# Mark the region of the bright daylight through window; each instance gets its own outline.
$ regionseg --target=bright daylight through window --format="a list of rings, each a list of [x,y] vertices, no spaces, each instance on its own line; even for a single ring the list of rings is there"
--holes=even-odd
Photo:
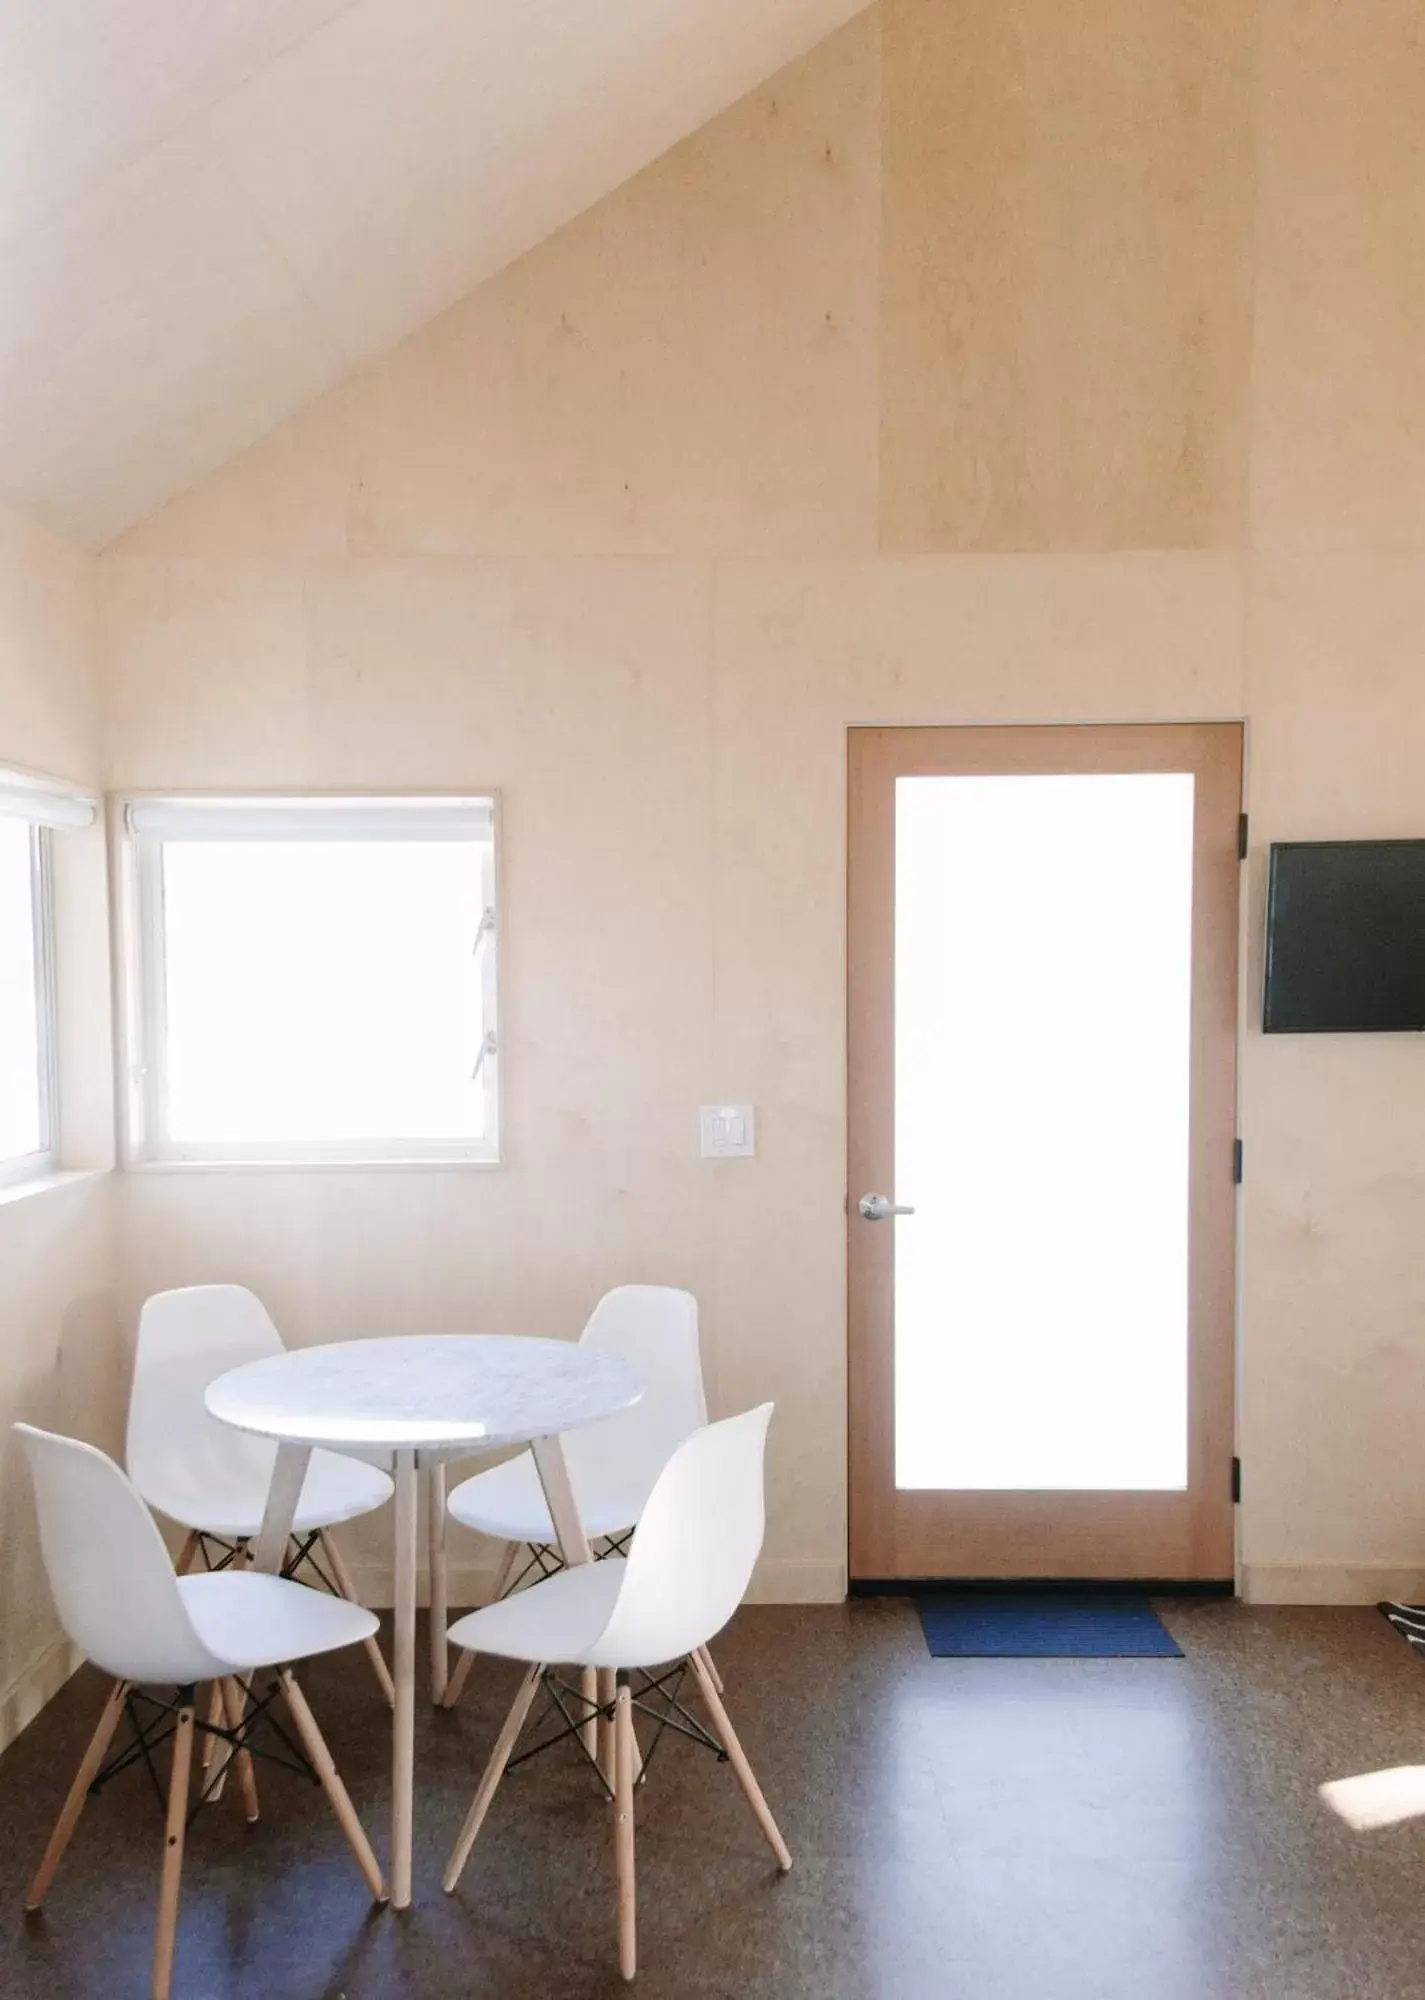
[[[134,800],[126,812],[135,865],[140,968],[134,1111],[138,1155],[159,1161],[493,1161],[498,1158],[494,826],[490,799],[308,800]]]
[[[48,835],[38,827],[0,809],[0,1183],[10,1183],[43,1171],[51,1164],[53,1106],[49,1062],[51,1039],[52,989],[48,974],[47,909]]]

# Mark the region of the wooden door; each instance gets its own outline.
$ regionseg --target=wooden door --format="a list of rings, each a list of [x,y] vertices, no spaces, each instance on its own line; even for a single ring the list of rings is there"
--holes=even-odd
[[[852,1578],[1231,1579],[1233,1417],[1237,950],[1242,734],[1239,724],[1206,725],[852,729],[849,768],[849,1077],[850,1549]],[[867,1220],[860,1203],[875,1194],[916,1211]]]

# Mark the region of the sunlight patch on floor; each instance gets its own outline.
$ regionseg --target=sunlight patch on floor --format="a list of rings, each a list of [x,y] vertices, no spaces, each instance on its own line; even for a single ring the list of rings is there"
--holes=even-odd
[[[1328,1782],[1320,1786],[1320,1794],[1326,1804],[1355,1830],[1364,1831],[1395,1824],[1425,1814],[1425,1765],[1393,1767]]]

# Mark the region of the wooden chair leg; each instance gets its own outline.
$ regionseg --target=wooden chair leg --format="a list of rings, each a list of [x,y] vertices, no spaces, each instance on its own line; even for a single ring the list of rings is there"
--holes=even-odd
[[[319,1538],[319,1544],[326,1558],[341,1596],[351,1603],[360,1603],[353,1587],[349,1571],[329,1534],[324,1531]],[[362,1642],[388,1705],[394,1707],[395,1691],[391,1673],[377,1640],[374,1635]]]
[[[611,1792],[616,1788],[617,1730],[614,1710],[616,1695],[615,1675],[613,1669],[600,1669],[597,1673],[597,1695],[599,1710],[597,1735],[598,1747],[597,1752],[599,1769]]]
[[[290,1669],[285,1667],[278,1673],[283,1695],[307,1755],[315,1769],[374,1899],[379,1902],[387,1901],[387,1892],[378,1862],[311,1710]]]
[[[186,1536],[175,1562],[175,1573],[181,1576],[187,1573],[199,1545],[199,1537],[196,1530],[191,1530]]]
[[[523,1545],[515,1542],[507,1542],[504,1546],[504,1553],[497,1571],[490,1599],[491,1602],[498,1601],[505,1593],[508,1587]]]
[[[25,1907],[30,1912],[38,1911],[81,1815],[91,1786],[101,1767],[124,1709],[130,1683],[116,1680],[111,1688],[53,1830],[38,1869],[27,1893]]]
[[[634,1741],[630,1685],[626,1673],[618,1673],[614,1728],[615,1851],[618,1903],[619,1966],[624,1980],[633,1980],[636,1969],[636,1899],[634,1797]]]
[[[259,1804],[254,1763],[251,1752],[245,1748],[239,1748],[235,1754],[245,1813],[249,1824],[256,1823],[259,1817]],[[227,1724],[230,1731],[237,1732],[242,1728],[246,1706],[246,1691],[236,1678],[228,1678],[221,1683]],[[231,1762],[234,1753],[230,1752],[228,1757]]]
[[[460,1698],[472,1667],[474,1654],[467,1650],[462,1650],[454,1668],[447,1678],[440,1705],[448,1709],[454,1708]],[[496,1602],[503,1596],[507,1588],[523,1545],[513,1542],[506,1542],[489,1601]]]
[[[690,1657],[704,1703],[712,1719],[716,1731],[754,1815],[783,1872],[790,1871],[791,1857],[700,1654],[696,1652]]]
[[[528,1714],[544,1670],[543,1664],[530,1664],[525,1674],[482,1776],[473,1802],[458,1836],[442,1879],[444,1891],[452,1893],[457,1884]]]
[[[443,1463],[432,1463],[428,1469],[428,1546],[429,1630],[431,1661],[431,1701],[438,1706],[443,1703],[449,1671],[448,1622],[448,1582],[446,1556],[446,1475]]]
[[[596,1761],[602,1771],[600,1733],[597,1713],[600,1699],[598,1670],[585,1666],[581,1671],[581,1712],[586,1718],[581,1724],[580,1735],[587,1754]]]
[[[719,1696],[724,1693],[724,1683],[707,1646],[696,1649]]]
[[[170,2000],[192,1756],[195,1716],[195,1689],[189,1688],[181,1692],[172,1750],[152,1985],[152,2000]]]
[[[212,1732],[222,1725],[224,1717],[223,1691],[220,1681],[215,1680],[210,1688],[200,1763],[204,1781],[204,1794],[208,1802],[215,1802],[221,1798],[226,1782],[227,1764],[232,1760],[225,1758],[209,1789],[207,1782],[219,1753],[224,1747],[219,1737]]]
[[[598,1670],[597,1686],[600,1707],[598,1760],[600,1771],[611,1793],[615,1790],[616,1772],[616,1719],[613,1712],[616,1695],[616,1678],[613,1669]],[[630,1694],[630,1734],[632,1745],[634,1784],[641,1783],[644,1773],[644,1765],[633,1719],[634,1710]]]
[[[447,1709],[453,1708],[459,1700],[472,1666],[474,1655],[472,1651],[462,1649],[454,1669],[448,1679],[442,1705]]]

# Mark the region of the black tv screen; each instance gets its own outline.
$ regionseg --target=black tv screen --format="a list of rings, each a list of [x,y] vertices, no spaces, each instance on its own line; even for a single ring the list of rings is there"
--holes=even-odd
[[[1271,847],[1268,898],[1264,1031],[1281,1033],[1416,1031],[1425,1030],[1425,840],[1282,843]]]

